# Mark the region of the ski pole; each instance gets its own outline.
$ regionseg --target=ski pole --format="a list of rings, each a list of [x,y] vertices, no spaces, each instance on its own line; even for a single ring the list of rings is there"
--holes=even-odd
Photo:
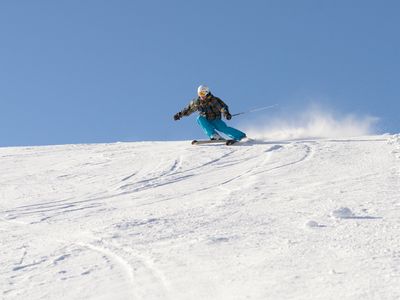
[[[279,105],[275,104],[273,105],[267,106],[259,108],[254,109],[247,111],[234,114],[232,114],[232,116],[236,116],[244,114],[249,113],[260,111],[272,108],[277,106]]]

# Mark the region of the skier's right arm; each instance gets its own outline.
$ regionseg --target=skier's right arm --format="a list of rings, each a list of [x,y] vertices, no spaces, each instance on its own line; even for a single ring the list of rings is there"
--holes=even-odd
[[[184,116],[188,116],[197,110],[198,105],[196,100],[194,100],[190,102],[183,110],[179,112],[174,115],[174,120],[178,120],[182,118]]]

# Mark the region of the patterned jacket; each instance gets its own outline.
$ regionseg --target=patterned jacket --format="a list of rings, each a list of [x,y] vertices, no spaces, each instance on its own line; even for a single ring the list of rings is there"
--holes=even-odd
[[[194,112],[198,111],[200,115],[204,117],[208,120],[212,120],[221,119],[221,113],[225,116],[229,113],[229,109],[227,105],[219,98],[211,94],[210,93],[204,101],[199,96],[191,101],[188,106],[187,106],[180,112],[184,116],[188,116]]]

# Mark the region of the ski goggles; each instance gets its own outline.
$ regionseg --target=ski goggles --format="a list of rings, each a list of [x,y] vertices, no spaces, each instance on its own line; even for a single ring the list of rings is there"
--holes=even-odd
[[[208,92],[206,91],[200,91],[198,94],[199,96],[204,97],[208,95]]]

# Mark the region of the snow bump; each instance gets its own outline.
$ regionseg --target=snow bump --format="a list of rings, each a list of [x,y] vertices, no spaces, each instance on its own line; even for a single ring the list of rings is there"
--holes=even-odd
[[[332,217],[339,219],[345,219],[352,218],[354,217],[354,213],[347,207],[341,207],[341,208],[334,210],[331,214]]]
[[[322,224],[321,224],[316,221],[312,220],[309,220],[303,225],[307,228],[313,229],[316,228],[322,228],[327,226]]]

